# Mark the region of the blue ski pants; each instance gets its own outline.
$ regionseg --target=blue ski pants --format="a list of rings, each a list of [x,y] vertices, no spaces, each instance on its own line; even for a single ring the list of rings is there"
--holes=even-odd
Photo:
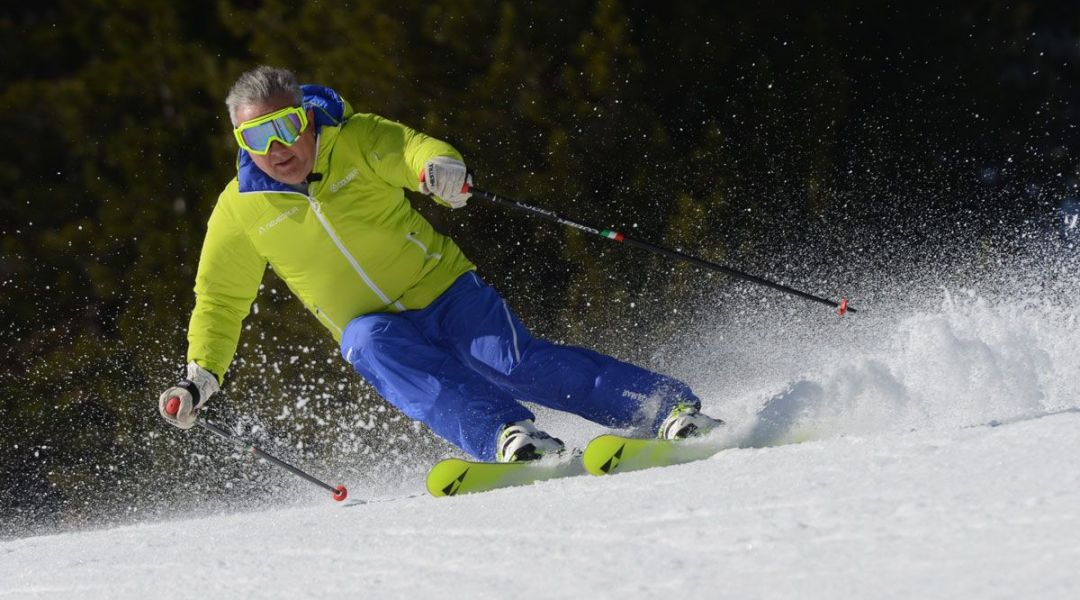
[[[393,313],[373,313],[354,318],[342,332],[341,354],[383,397],[409,417],[427,424],[434,432],[480,460],[494,460],[499,431],[507,424],[534,417],[520,400],[571,413],[615,429],[649,424],[655,429],[677,402],[701,403],[685,383],[590,350],[556,344],[532,336],[497,291],[469,271],[425,309]]]

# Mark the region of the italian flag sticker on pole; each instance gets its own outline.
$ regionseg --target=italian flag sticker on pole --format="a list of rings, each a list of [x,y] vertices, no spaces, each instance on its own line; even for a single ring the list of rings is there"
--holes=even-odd
[[[601,235],[610,239],[614,240],[621,243],[624,239],[624,235],[616,231],[608,230],[601,231]]]

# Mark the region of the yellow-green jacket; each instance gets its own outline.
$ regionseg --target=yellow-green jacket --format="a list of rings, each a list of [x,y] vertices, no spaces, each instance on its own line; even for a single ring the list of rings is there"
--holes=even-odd
[[[256,167],[246,152],[241,152],[238,174],[223,190],[210,218],[195,282],[196,302],[188,330],[188,358],[222,378],[236,351],[243,318],[248,314],[268,264],[338,342],[348,321],[366,313],[423,309],[451,285],[458,276],[475,268],[451,239],[440,234],[409,204],[402,189],[418,190],[418,176],[426,160],[438,156],[462,157],[452,146],[372,114],[354,114],[349,104],[328,88],[304,85],[305,104],[314,109],[318,138],[314,172],[322,178],[310,183],[306,195],[272,179]]]

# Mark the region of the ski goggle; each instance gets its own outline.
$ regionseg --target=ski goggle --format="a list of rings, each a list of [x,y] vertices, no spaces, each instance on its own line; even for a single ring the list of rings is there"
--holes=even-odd
[[[306,112],[303,107],[288,107],[278,111],[241,123],[234,128],[234,135],[240,147],[249,152],[260,155],[268,154],[272,142],[276,140],[287,146],[293,145],[307,127],[308,122]]]

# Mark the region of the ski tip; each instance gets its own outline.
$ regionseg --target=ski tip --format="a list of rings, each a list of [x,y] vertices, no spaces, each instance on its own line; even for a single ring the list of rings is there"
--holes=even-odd
[[[347,488],[343,485],[338,485],[333,492],[332,498],[336,502],[343,502],[348,496]]]
[[[837,314],[842,317],[849,311],[848,305],[848,301],[846,298],[842,298],[838,306]]]

